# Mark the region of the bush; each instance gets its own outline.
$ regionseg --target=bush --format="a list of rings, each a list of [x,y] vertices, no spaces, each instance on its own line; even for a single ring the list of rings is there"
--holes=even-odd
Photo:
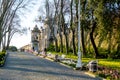
[[[69,52],[72,53],[73,53],[73,49],[71,48],[69,48]]]
[[[66,48],[67,47],[63,46],[63,53],[66,53]]]
[[[99,46],[98,50],[99,54],[99,58],[108,58],[108,50],[107,50],[103,48],[100,48]]]
[[[92,58],[94,57],[94,52],[93,48],[86,48],[86,55],[83,57]]]
[[[5,52],[0,52],[0,61],[2,61],[5,55]]]
[[[55,51],[55,46],[52,44],[51,43],[47,49],[47,51]]]
[[[111,51],[111,52],[108,57],[114,59],[119,59],[120,57],[120,51]]]
[[[100,47],[98,48],[99,58],[107,58],[108,56],[108,51],[105,49]],[[86,53],[88,54],[84,56],[88,58],[93,58],[95,54],[94,49],[92,48],[86,48]]]
[[[6,52],[5,48],[4,50],[3,48],[2,52]]]

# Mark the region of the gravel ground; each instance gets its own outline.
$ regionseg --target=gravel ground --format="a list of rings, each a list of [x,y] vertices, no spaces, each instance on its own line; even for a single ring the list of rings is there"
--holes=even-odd
[[[33,54],[22,52],[9,52],[6,62],[4,67],[0,67],[0,80],[98,80],[100,79],[96,79],[89,76],[85,74],[81,71],[77,71],[59,64],[59,63],[54,62],[41,58],[37,56],[34,56]]]

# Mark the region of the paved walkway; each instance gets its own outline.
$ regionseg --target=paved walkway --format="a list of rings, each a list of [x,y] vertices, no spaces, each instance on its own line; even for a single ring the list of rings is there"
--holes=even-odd
[[[76,71],[61,65],[59,63],[53,62],[50,61],[33,55],[28,53],[11,52],[9,52],[7,60],[5,66],[0,68],[0,80],[97,80],[99,79],[95,79],[86,75],[82,72],[80,71]]]

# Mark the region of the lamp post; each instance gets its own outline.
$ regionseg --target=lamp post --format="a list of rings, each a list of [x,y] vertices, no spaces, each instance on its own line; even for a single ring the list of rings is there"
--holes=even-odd
[[[76,68],[81,68],[82,66],[81,56],[80,47],[80,25],[81,27],[80,22],[80,8],[81,10],[80,4],[80,0],[79,0],[78,9],[78,62],[77,60]]]

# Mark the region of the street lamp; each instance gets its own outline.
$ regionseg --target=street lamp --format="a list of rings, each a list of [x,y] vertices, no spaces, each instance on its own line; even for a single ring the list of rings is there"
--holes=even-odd
[[[81,9],[80,4],[80,0],[79,0],[78,9],[78,60],[76,66],[76,68],[81,68],[82,66],[81,56],[80,47],[80,25],[81,27],[80,22],[80,7]]]

